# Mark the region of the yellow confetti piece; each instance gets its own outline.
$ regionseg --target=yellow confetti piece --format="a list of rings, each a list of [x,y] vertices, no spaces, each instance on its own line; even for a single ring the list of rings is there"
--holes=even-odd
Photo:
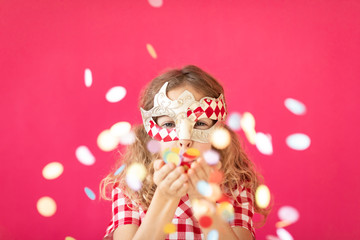
[[[180,153],[180,148],[176,147],[172,147],[174,148],[171,148],[171,151],[178,154]]]
[[[276,228],[283,228],[288,226],[292,224],[293,222],[288,221],[284,220],[285,221],[280,221],[275,224]]]
[[[230,133],[224,128],[219,128],[215,130],[214,131],[212,135],[211,134],[210,140],[213,146],[218,149],[224,149],[229,145],[231,140]]]
[[[171,152],[165,157],[168,159],[166,159],[168,163],[171,162],[175,164],[177,167],[180,163],[180,159],[179,155],[173,152]]]
[[[50,180],[58,178],[63,172],[64,168],[62,164],[58,162],[53,162],[48,164],[47,164],[43,169],[42,173],[44,178]]]
[[[170,234],[176,232],[176,226],[174,224],[170,223],[166,224],[164,227],[164,231],[166,234]]]
[[[147,171],[144,165],[139,163],[134,163],[130,165],[127,171],[127,176],[129,176],[137,179],[141,181],[143,181],[145,178],[147,174]]]
[[[68,236],[64,238],[66,239],[64,240],[77,240],[75,238]]]
[[[255,124],[255,120],[254,116],[250,113],[249,112],[245,112],[242,117],[240,123],[241,127],[245,133],[246,136],[249,142],[254,145],[256,143],[255,139],[256,137]]]
[[[115,149],[119,143],[119,141],[116,137],[112,135],[109,129],[107,129],[103,131],[98,135],[97,142],[99,148],[104,151],[111,151]]]
[[[152,58],[153,57],[155,60],[157,57],[157,55],[155,50],[151,44],[147,44],[146,46],[148,51]]]
[[[187,149],[186,153],[192,156],[197,156],[195,157],[200,156],[200,151],[198,149],[192,148],[188,148],[190,149]]]
[[[37,209],[40,214],[45,217],[49,217],[55,214],[57,207],[56,203],[52,198],[48,197],[43,197],[39,199],[37,203]]]
[[[260,208],[264,208],[268,207],[268,206],[270,202],[270,192],[269,188],[265,185],[259,185],[257,189],[255,195],[255,199],[257,204]]]

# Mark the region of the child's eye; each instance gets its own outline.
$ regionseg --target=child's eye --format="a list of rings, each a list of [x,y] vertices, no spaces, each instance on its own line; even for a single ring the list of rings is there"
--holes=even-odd
[[[166,122],[162,124],[161,127],[164,128],[175,128],[175,123],[173,122]]]
[[[207,126],[207,124],[203,122],[196,122],[195,126]]]

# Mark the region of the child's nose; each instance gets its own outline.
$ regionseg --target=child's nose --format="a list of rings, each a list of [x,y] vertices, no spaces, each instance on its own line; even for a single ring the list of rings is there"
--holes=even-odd
[[[185,139],[181,139],[178,141],[178,145],[180,148],[184,148],[186,149],[191,147],[192,145],[192,140]]]

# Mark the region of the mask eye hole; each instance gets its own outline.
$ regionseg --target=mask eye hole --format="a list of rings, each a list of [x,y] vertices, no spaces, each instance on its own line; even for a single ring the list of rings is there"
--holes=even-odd
[[[153,118],[157,125],[163,128],[169,128],[167,129],[175,128],[175,121],[170,117],[165,115],[163,116],[153,117]]]
[[[209,129],[216,124],[217,120],[213,120],[208,118],[201,118],[203,119],[199,119],[196,123],[195,122],[194,129],[205,130]]]

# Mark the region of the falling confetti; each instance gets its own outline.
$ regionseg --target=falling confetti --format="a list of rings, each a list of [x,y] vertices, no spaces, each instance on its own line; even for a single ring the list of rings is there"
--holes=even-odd
[[[58,178],[63,172],[64,168],[62,164],[58,162],[53,162],[48,164],[47,164],[43,169],[42,173],[44,178],[50,180]]]
[[[263,154],[266,155],[272,155],[273,153],[273,148],[271,138],[270,136],[263,134],[265,133],[257,132],[256,135],[255,140],[257,149]]]
[[[222,183],[223,175],[223,173],[222,172],[218,170],[214,170],[214,171],[210,173],[209,180],[210,183],[215,183],[219,184]]]
[[[283,228],[292,224],[292,222],[286,221],[280,221],[275,224],[276,228]]]
[[[144,165],[140,163],[134,163],[130,165],[127,171],[127,175],[135,176],[137,178],[142,181],[143,180],[144,180],[147,174],[147,171]]]
[[[212,190],[211,191],[211,195],[207,197],[207,199],[213,202],[215,202],[221,198],[222,194],[222,192],[219,186],[219,185],[212,183],[210,183],[210,186]]]
[[[110,133],[115,137],[119,138],[119,139],[125,136],[130,133],[131,128],[131,124],[123,121],[124,122],[119,122],[114,124],[110,129]]]
[[[305,150],[309,147],[311,142],[310,138],[306,135],[301,133],[297,133],[291,135],[286,138],[286,142],[288,146],[292,149],[302,151],[300,150]]]
[[[229,222],[233,220],[234,218],[234,209],[232,205],[228,202],[222,202],[218,205],[217,206],[217,211],[220,216],[226,221]]]
[[[164,233],[169,234],[176,232],[176,230],[177,230],[175,225],[173,223],[169,223],[165,225],[164,228]]]
[[[89,198],[89,199],[94,200],[95,200],[96,196],[95,194],[90,188],[86,187],[85,186],[84,190],[86,194]]]
[[[304,115],[306,112],[306,106],[301,102],[297,100],[290,98],[288,98],[284,100],[284,104],[287,109],[291,112],[296,115]]]
[[[112,88],[106,93],[106,97],[107,101],[113,103],[121,101],[125,96],[126,94],[126,89],[124,87],[120,86],[117,86]]]
[[[203,156],[206,162],[210,165],[215,165],[219,162],[220,158],[220,154],[216,151],[211,149],[206,151],[203,154]]]
[[[241,129],[241,117],[240,113],[234,112],[230,114],[227,120],[227,124],[232,130],[236,131]]]
[[[116,176],[120,174],[125,168],[126,165],[125,164],[121,166],[116,170],[116,173],[115,171],[114,176]]]
[[[199,223],[201,227],[206,228],[210,227],[211,226],[213,221],[211,217],[206,215],[202,216],[201,216],[199,220]]]
[[[37,209],[40,214],[45,217],[49,217],[54,215],[57,209],[57,206],[55,201],[50,197],[45,196],[45,197],[40,198],[37,203]]]
[[[157,55],[155,50],[151,44],[147,44],[146,46],[148,51],[152,58],[153,57],[155,60],[157,57]]]
[[[131,175],[127,175],[126,178],[126,182],[129,187],[133,190],[135,191],[139,191],[141,189],[142,185],[142,181],[138,178],[135,176]]]
[[[282,228],[278,228],[276,231],[278,236],[281,240],[293,240],[293,238],[289,232]]]
[[[68,236],[64,238],[66,239],[64,240],[77,240],[75,238]]]
[[[97,139],[97,144],[100,149],[107,152],[107,151],[111,151],[115,149],[117,146],[119,142],[119,139],[118,139],[111,134],[109,129],[106,129],[100,133]]]
[[[202,199],[194,199],[192,202],[192,208],[194,215],[198,218],[206,214],[211,214],[215,212],[215,208],[213,204],[213,203],[210,202],[206,200]]]
[[[136,136],[134,132],[132,131],[128,132],[128,133],[124,135],[119,138],[119,143],[123,145],[129,145],[133,144],[136,140]]]
[[[266,240],[282,240],[277,237],[272,235],[268,235],[267,237],[266,235]]]
[[[162,6],[163,4],[163,0],[148,0],[149,4],[153,7],[158,8]]]
[[[255,120],[254,116],[250,113],[249,112],[245,112],[242,117],[241,120],[241,126],[248,140],[251,144],[255,144],[256,133],[255,128]]]
[[[79,162],[85,165],[93,165],[95,162],[95,158],[88,148],[89,147],[84,146],[80,146],[76,149],[75,154]]]
[[[267,186],[265,185],[259,185],[257,189],[256,188],[255,198],[257,205],[261,208],[267,208],[270,202],[270,192]]]
[[[290,206],[284,206],[280,208],[278,212],[278,216],[280,220],[285,221],[292,223],[297,222],[299,218],[299,212],[294,208]]]
[[[214,131],[212,135],[211,134],[210,140],[213,146],[218,149],[224,149],[229,145],[231,140],[230,133],[224,128],[219,128],[215,130]]]
[[[219,238],[219,234],[217,230],[214,229],[210,231],[207,236],[207,240],[218,240]]]
[[[210,197],[212,194],[212,190],[211,185],[207,182],[203,180],[199,180],[201,181],[198,181],[197,185],[197,189],[200,194],[206,197]]]
[[[159,142],[155,140],[150,140],[147,144],[147,148],[150,152],[154,154],[160,151],[161,149],[161,147],[160,142]]]
[[[93,79],[92,81],[92,74],[91,70],[87,68],[86,70],[85,68],[84,75],[85,86],[87,87],[91,87]]]

